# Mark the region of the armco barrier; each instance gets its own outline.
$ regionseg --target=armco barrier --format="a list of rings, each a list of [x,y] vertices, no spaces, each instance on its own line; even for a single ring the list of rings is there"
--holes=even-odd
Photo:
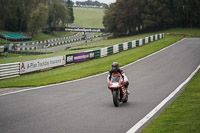
[[[0,79],[3,79],[13,77],[19,76],[20,72],[20,63],[18,62],[14,63],[2,64],[0,64]]]
[[[79,53],[68,55],[61,56],[57,57],[48,58],[36,60],[23,62],[19,63],[20,62],[14,63],[4,64],[0,64],[0,79],[8,78],[11,77],[18,76],[21,74],[27,73],[50,68],[60,66],[71,63],[77,63],[86,61],[90,60],[94,58],[96,59],[98,58],[105,57],[112,54],[117,53],[121,51],[126,50],[137,47],[143,45],[145,45],[150,42],[164,38],[164,34],[160,34],[148,37],[147,37],[143,39],[134,40],[132,41],[126,42],[122,44],[117,44],[112,46],[86,52]]]

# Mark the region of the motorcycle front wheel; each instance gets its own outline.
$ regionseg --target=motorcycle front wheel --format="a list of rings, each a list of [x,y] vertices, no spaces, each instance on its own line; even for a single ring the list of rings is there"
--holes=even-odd
[[[118,90],[114,90],[113,93],[113,102],[116,107],[118,107],[120,102],[118,96],[119,98],[118,94]]]

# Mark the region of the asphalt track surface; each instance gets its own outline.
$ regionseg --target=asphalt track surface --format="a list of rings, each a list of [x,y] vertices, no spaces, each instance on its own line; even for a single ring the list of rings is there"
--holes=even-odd
[[[129,78],[130,84],[129,88],[132,93],[129,97],[129,102],[125,104],[121,104],[118,108],[114,107],[111,94],[106,85],[106,78],[107,74],[101,74],[101,75],[72,82],[45,87],[35,90],[26,91],[18,93],[0,96],[0,133],[124,133],[130,129],[134,125],[147,114],[173,91],[193,72],[200,63],[200,39],[184,39],[178,43],[154,55],[132,64],[124,68],[123,69]]]

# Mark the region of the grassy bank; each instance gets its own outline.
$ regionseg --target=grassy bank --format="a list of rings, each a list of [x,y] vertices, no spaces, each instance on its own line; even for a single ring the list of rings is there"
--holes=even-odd
[[[177,100],[172,103],[163,113],[146,128],[144,130],[142,133],[199,133],[200,131],[200,71],[198,71],[198,72],[193,78],[182,93]]]
[[[80,26],[87,28],[104,28],[102,23],[104,14],[104,10],[103,9],[91,8],[87,8],[75,7],[73,8],[74,10],[75,21],[74,23]]]
[[[150,43],[141,47],[137,47],[137,48],[126,51],[103,58],[98,59],[69,66],[59,68],[48,71],[36,73],[28,75],[20,76],[20,77],[2,80],[0,80],[0,88],[11,87],[17,87],[34,86],[38,86],[45,85],[62,82],[81,78],[89,76],[107,71],[110,69],[110,64],[115,61],[119,62],[122,66],[137,60],[141,58],[157,51],[174,43],[181,39],[183,37],[177,36],[168,36],[164,38],[164,39]],[[98,67],[100,69],[95,69]],[[100,68],[97,66],[101,66]]]
[[[74,35],[75,34],[77,33],[71,32],[60,31],[58,32],[54,32],[51,34],[45,34],[41,32],[39,32],[33,36],[33,41],[37,41],[46,40],[52,39],[65,37]]]

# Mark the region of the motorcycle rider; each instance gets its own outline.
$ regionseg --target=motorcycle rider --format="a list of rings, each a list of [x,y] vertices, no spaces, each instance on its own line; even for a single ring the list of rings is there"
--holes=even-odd
[[[113,62],[112,64],[112,68],[109,72],[108,79],[107,77],[108,84],[110,82],[113,74],[118,73],[121,75],[124,81],[122,91],[123,92],[122,101],[125,99],[125,94],[127,93],[129,96],[130,92],[128,89],[128,85],[129,85],[128,79],[124,72],[119,68],[119,64],[117,62]]]

